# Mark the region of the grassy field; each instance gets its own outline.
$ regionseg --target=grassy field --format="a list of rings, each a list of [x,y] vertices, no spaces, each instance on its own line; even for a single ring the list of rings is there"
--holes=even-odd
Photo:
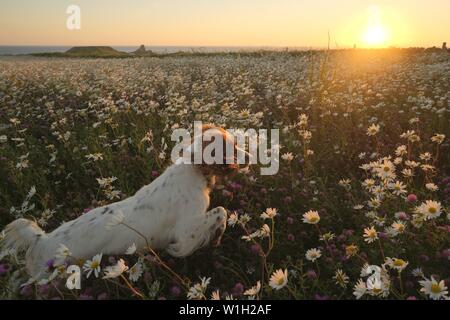
[[[163,252],[144,252],[121,257],[102,257],[101,269],[122,258],[133,271],[111,281],[83,275],[81,292],[64,289],[65,268],[53,266],[55,278],[48,283],[27,285],[12,293],[9,284],[18,277],[23,261],[12,254],[0,255],[0,297],[88,299],[137,299],[136,290],[147,299],[183,299],[187,297],[208,298],[214,293],[222,298],[303,299],[406,299],[443,298],[450,283],[450,158],[448,138],[450,134],[450,54],[407,50],[348,51],[325,52],[234,54],[123,59],[0,58],[0,229],[18,217],[34,218],[43,229],[52,230],[63,222],[88,213],[89,209],[133,195],[140,187],[151,182],[170,164],[171,134],[173,127],[191,128],[195,119],[229,128],[280,128],[280,172],[273,176],[260,176],[256,165],[214,190],[211,206],[222,205],[230,211],[229,224],[220,247],[202,249],[186,259],[174,259]],[[382,267],[381,288],[367,288],[365,264]],[[242,238],[265,225],[271,229],[267,237]],[[278,214],[265,220],[260,215],[269,208],[275,208]],[[280,269],[287,273],[275,275],[278,287],[270,279],[270,274]],[[100,186],[98,179],[116,177],[107,186]],[[261,289],[247,292],[260,281]]]

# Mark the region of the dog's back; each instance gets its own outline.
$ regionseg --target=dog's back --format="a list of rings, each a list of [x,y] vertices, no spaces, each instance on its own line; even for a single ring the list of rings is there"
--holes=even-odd
[[[4,247],[19,250],[26,250],[26,264],[28,273],[35,278],[42,278],[45,274],[45,269],[48,261],[54,257],[56,252],[61,245],[65,245],[70,251],[70,256],[80,259],[89,259],[97,253],[110,254],[123,254],[132,243],[136,244],[138,248],[143,248],[147,243],[155,249],[166,248],[174,236],[172,230],[182,216],[187,217],[198,214],[204,214],[209,205],[209,192],[205,178],[192,165],[180,164],[171,166],[159,177],[150,184],[140,189],[135,195],[124,200],[94,209],[76,219],[63,224],[52,232],[47,234],[34,222],[24,219],[18,219],[7,226],[5,232]],[[110,229],[106,228],[110,224]]]

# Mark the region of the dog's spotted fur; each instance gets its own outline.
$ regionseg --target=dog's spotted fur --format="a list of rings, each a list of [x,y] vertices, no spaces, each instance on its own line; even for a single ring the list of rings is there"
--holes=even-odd
[[[89,259],[98,253],[108,254],[123,254],[130,245],[135,243],[139,251],[146,246],[146,240],[153,249],[165,249],[170,254],[178,257],[187,256],[197,249],[209,243],[211,239],[219,239],[225,230],[227,214],[223,207],[218,207],[208,211],[209,201],[210,185],[214,179],[207,179],[215,172],[223,175],[225,170],[206,169],[203,165],[173,164],[164,173],[150,184],[140,189],[135,195],[124,200],[94,209],[72,221],[66,222],[52,232],[46,233],[34,222],[24,219],[19,219],[6,226],[4,244],[6,248],[26,249],[26,265],[28,273],[36,279],[45,277],[46,263],[55,256],[58,247],[62,244],[69,248],[74,258]],[[107,230],[106,226],[119,211],[124,215],[124,224],[116,225]],[[144,235],[145,239],[138,234]]]

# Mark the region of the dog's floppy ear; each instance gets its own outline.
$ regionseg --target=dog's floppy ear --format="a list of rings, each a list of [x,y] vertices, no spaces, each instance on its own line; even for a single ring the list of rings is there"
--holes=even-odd
[[[201,127],[202,137],[194,137],[194,143],[201,143],[202,147],[202,152],[211,144],[215,143],[217,139],[221,139],[222,150],[219,150],[220,154],[219,157],[221,161],[219,163],[207,164],[203,158],[201,164],[198,164],[201,170],[205,172],[206,171],[214,174],[227,175],[237,171],[239,168],[237,160],[237,155],[238,149],[234,137],[224,129],[210,124],[206,124]],[[213,158],[218,155],[212,154]]]

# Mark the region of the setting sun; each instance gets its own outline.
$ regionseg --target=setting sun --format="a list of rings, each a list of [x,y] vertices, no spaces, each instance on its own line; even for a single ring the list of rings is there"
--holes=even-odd
[[[387,37],[385,29],[380,25],[379,26],[375,26],[367,29],[364,35],[364,42],[369,45],[381,45],[385,43],[387,39]]]
[[[362,39],[365,44],[371,46],[381,46],[387,43],[388,37],[388,33],[387,29],[383,24],[381,16],[381,9],[377,6],[372,6],[368,8],[369,14],[368,21],[366,29],[363,34]]]

